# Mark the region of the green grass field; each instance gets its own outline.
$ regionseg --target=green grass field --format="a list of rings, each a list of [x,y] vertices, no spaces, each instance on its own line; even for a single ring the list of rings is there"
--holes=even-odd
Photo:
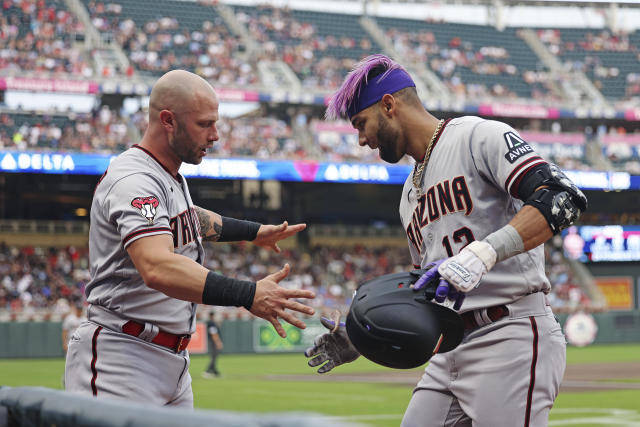
[[[193,356],[191,368],[196,407],[201,408],[238,411],[267,412],[301,411],[312,412],[372,426],[398,426],[411,394],[411,387],[404,384],[388,384],[351,381],[313,381],[317,374],[306,365],[306,360],[302,354],[236,355],[223,355],[219,358],[219,367],[223,374],[222,378],[204,379],[199,376],[207,362],[206,356]],[[640,390],[621,391],[561,393],[551,413],[551,426],[640,426]],[[59,389],[64,366],[63,359],[37,359],[30,360],[0,359],[0,385],[13,386],[41,386]],[[611,345],[568,349],[568,364],[612,363],[640,361],[640,345]],[[335,371],[340,374],[357,373],[393,373],[393,371],[376,365],[362,358],[354,363],[340,367]],[[308,379],[291,380],[278,375],[309,375]],[[629,381],[640,376],[640,372],[629,372]],[[416,370],[416,381],[421,373]]]

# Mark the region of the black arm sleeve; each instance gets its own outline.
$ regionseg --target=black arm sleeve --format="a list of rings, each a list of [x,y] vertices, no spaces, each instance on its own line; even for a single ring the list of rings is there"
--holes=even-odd
[[[518,199],[525,201],[534,194],[538,187],[544,184],[546,174],[545,171],[549,166],[546,164],[538,164],[527,171],[520,181],[518,189]]]
[[[231,306],[243,306],[249,311],[252,305],[256,290],[256,283],[254,282],[240,280],[231,278],[209,271],[205,281],[202,297],[202,303],[208,305]]]
[[[256,222],[235,219],[233,218],[222,216],[222,224],[219,242],[242,241],[244,240],[249,241],[255,240],[261,224]]]

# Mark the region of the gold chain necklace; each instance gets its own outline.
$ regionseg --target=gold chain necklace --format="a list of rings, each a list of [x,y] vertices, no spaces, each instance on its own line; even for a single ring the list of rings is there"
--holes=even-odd
[[[417,194],[417,198],[421,197],[421,184],[425,168],[429,160],[434,143],[443,125],[445,120],[441,119],[438,124],[432,136],[427,148],[425,156],[422,162],[418,163],[417,161],[414,167],[413,176],[412,178],[413,184]]]

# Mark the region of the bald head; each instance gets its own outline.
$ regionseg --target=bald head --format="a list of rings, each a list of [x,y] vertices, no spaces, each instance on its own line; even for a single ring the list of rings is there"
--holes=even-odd
[[[149,102],[150,116],[150,122],[156,117],[161,110],[168,110],[178,115],[199,110],[204,106],[201,104],[207,102],[217,104],[217,96],[212,86],[205,80],[201,77],[193,73],[182,70],[173,70],[163,75],[155,84],[152,89]]]
[[[216,123],[219,118],[219,103],[213,87],[206,81],[195,74],[182,70],[174,70],[163,75],[155,84],[152,89],[149,101],[149,124],[141,141],[140,146],[150,150],[173,174],[177,173],[180,166],[183,162],[191,164],[199,164],[208,151],[219,138]]]

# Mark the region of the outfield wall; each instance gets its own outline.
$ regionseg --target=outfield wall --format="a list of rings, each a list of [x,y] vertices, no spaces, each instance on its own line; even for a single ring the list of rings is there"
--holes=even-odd
[[[288,335],[287,339],[281,339],[270,324],[262,320],[228,320],[221,324],[221,337],[224,343],[224,353],[258,353],[281,352],[301,352],[312,344],[314,337],[325,331],[317,319],[304,319],[308,326],[304,331],[287,324],[284,325]],[[61,342],[61,322],[0,322],[0,358],[34,358],[63,357]],[[599,344],[636,343],[640,342],[640,310],[633,311],[615,311],[593,314],[598,330],[594,343]],[[191,349],[192,354],[206,352],[206,339],[194,337],[194,342],[204,342],[205,346]],[[562,313],[558,317],[563,326],[568,316]],[[205,328],[199,328],[200,332]]]

